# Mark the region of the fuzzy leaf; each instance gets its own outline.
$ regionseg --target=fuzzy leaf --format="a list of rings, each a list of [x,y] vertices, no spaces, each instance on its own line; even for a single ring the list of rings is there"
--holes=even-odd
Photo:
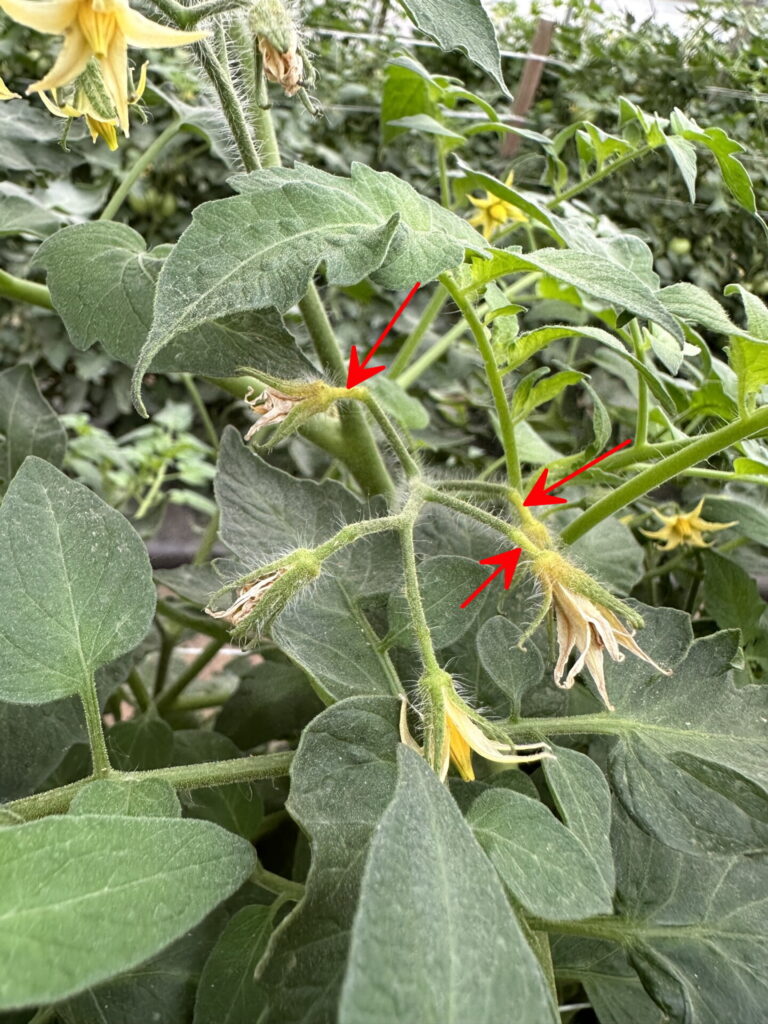
[[[232,179],[241,195],[200,205],[194,212],[192,225],[184,232],[160,273],[153,323],[134,375],[134,398],[144,374],[159,351],[181,333],[232,314],[271,307],[285,311],[301,299],[321,262],[329,284],[352,285],[371,275],[385,288],[397,290],[433,280],[441,271],[460,265],[466,248],[481,252],[486,245],[465,221],[422,196],[400,178],[353,163],[351,179],[304,166],[266,169]]]
[[[514,1004],[516,1015],[527,1024],[550,1024],[558,1018],[539,966],[496,877],[446,788],[417,754],[401,745],[397,756],[398,778],[391,802],[382,816],[371,843],[354,923],[339,1016],[339,1024],[396,1024],[408,1020],[429,1024],[471,1020],[475,1024],[497,1024]],[[500,791],[479,798],[507,797],[527,801],[526,796]]]
[[[41,394],[31,369],[23,364],[0,373],[0,495],[5,490],[27,455],[35,455],[58,467],[62,463],[66,447],[66,432],[55,412]]]
[[[95,670],[135,647],[148,631],[154,609],[155,593],[146,547],[124,517],[87,489],[44,461],[30,456],[17,473],[0,508],[0,560],[6,573],[0,597],[0,698],[19,703],[44,703],[81,692],[90,685]]]
[[[507,90],[502,76],[499,48],[494,27],[480,0],[400,0],[402,7],[417,27],[436,41],[443,50],[461,49],[471,61],[489,74],[507,95]]]
[[[5,966],[0,982],[0,1009],[56,1002],[141,962],[184,933],[244,882],[254,867],[251,845],[206,822],[151,818],[76,815],[55,817],[0,830],[0,919],[0,955]]]

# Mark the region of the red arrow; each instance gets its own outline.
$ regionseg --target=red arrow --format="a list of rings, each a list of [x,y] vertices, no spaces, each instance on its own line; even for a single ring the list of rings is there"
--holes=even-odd
[[[548,470],[545,468],[537,479],[523,503],[526,506],[530,507],[534,506],[567,503],[567,499],[549,493],[564,484],[617,451],[624,448],[632,443],[632,439],[629,439],[597,457],[557,482],[546,485]]]
[[[522,549],[518,547],[494,556],[480,560],[479,565],[494,565],[498,566],[472,594],[461,603],[460,607],[464,608],[472,602],[500,573],[504,572],[504,586],[505,590],[509,589],[513,580]]]
[[[365,359],[360,364],[356,345],[352,345],[350,353],[346,388],[350,389],[387,368],[383,365],[368,368],[367,364],[376,352],[380,345],[413,297],[420,286],[418,281],[412,288],[372,347]]]

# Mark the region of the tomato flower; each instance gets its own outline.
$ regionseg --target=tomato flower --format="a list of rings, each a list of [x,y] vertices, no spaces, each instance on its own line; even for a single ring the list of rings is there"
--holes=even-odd
[[[509,222],[526,223],[528,219],[525,213],[513,204],[496,196],[492,193],[486,192],[485,198],[481,199],[468,196],[469,201],[477,208],[477,212],[469,220],[470,224],[481,229],[484,239],[489,240],[502,227]],[[510,186],[513,181],[513,172],[510,171],[505,181],[505,185]]]
[[[704,520],[701,516],[705,499],[703,497],[694,509],[687,513],[680,513],[668,516],[654,509],[653,513],[664,525],[656,531],[640,530],[644,535],[652,539],[666,542],[661,546],[661,550],[668,551],[683,545],[700,548],[710,547],[712,545],[704,540],[703,533],[721,531],[736,525],[736,521],[725,523],[714,523]]]
[[[58,89],[71,83],[83,73],[91,58],[96,57],[106,90],[114,107],[117,120],[125,135],[129,135],[128,112],[128,46],[152,48],[174,47],[201,40],[207,33],[182,31],[157,24],[130,8],[127,0],[0,0],[0,8],[14,21],[43,33],[65,36],[63,45],[51,70],[39,81],[29,86],[27,94]]]

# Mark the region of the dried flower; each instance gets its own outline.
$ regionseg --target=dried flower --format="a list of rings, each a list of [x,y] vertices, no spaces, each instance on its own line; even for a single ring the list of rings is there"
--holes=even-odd
[[[210,604],[205,610],[210,617],[226,620],[232,627],[232,637],[237,638],[256,635],[265,628],[286,605],[305,585],[318,576],[321,570],[322,560],[311,550],[301,548],[279,560],[260,568],[232,582],[211,597],[211,602],[234,589],[237,594],[236,600],[223,610],[215,610]]]
[[[664,675],[671,675],[669,671],[658,666],[635,642],[632,629],[624,625],[612,611],[596,604],[585,596],[575,593],[555,580],[552,584],[552,598],[555,612],[559,653],[553,677],[557,686],[564,689],[572,687],[579,672],[585,667],[594,680],[600,696],[608,710],[615,710],[607,695],[603,661],[604,650],[616,663],[624,660],[623,647],[655,668]],[[566,668],[570,655],[575,647],[580,653],[566,676]]]
[[[106,88],[123,132],[128,136],[128,46],[156,48],[181,46],[206,37],[206,32],[186,32],[157,24],[130,8],[127,0],[0,0],[0,8],[14,21],[44,33],[64,36],[64,41],[56,61],[48,74],[27,89],[27,93],[36,93],[61,88],[73,82],[83,73],[92,57],[96,58]]]
[[[659,530],[653,531],[640,530],[645,536],[665,543],[661,546],[661,550],[668,551],[683,545],[700,548],[706,548],[712,546],[703,539],[703,532],[714,532],[724,530],[736,525],[736,521],[725,523],[713,523],[700,518],[705,499],[703,497],[691,512],[667,516],[654,509],[653,514],[664,524]]]
[[[261,418],[251,426],[245,436],[246,441],[250,440],[258,430],[266,426],[277,424],[284,421],[296,404],[302,401],[302,397],[287,395],[269,386],[256,398],[249,397],[254,393],[254,388],[249,388],[245,395],[244,400],[249,406],[252,412]]]
[[[496,196],[490,192],[486,192],[484,199],[477,199],[468,195],[469,200],[479,211],[468,220],[471,225],[482,229],[483,238],[490,240],[497,230],[510,221],[521,223],[527,222],[528,218],[525,213],[513,204]],[[511,170],[505,181],[505,185],[510,186],[513,182],[513,174]]]
[[[285,52],[281,52],[265,37],[260,37],[259,42],[259,50],[262,56],[264,71],[267,79],[281,86],[287,96],[294,96],[302,88],[303,72],[303,61],[297,50],[298,39],[296,38]]]
[[[439,671],[426,674],[419,683],[427,710],[425,717],[425,748],[417,744],[410,732],[407,721],[407,701],[403,698],[400,720],[401,741],[427,758],[443,780],[447,777],[449,767],[452,762],[463,779],[470,781],[475,778],[472,762],[473,751],[487,760],[499,763],[516,764],[536,761],[553,756],[546,742],[518,745],[494,737],[495,727],[466,704],[457,694],[449,674]]]

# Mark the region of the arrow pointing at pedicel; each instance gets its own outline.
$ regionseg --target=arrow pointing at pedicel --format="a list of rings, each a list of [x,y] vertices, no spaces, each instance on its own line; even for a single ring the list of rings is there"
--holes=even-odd
[[[522,549],[518,547],[494,556],[480,560],[479,565],[494,565],[499,567],[462,602],[460,607],[464,608],[470,604],[500,573],[504,572],[504,589],[508,591],[513,580]]]
[[[633,439],[629,439],[599,456],[560,480],[547,485],[548,470],[545,468],[537,479],[523,503],[524,506],[531,507],[567,503],[567,499],[553,494],[551,492],[609,456],[631,444]]]
[[[362,383],[387,368],[383,365],[371,367],[366,366],[414,296],[420,285],[418,281],[412,288],[370,350],[364,360],[360,363],[356,345],[352,345],[350,353],[346,388],[350,389]]]

